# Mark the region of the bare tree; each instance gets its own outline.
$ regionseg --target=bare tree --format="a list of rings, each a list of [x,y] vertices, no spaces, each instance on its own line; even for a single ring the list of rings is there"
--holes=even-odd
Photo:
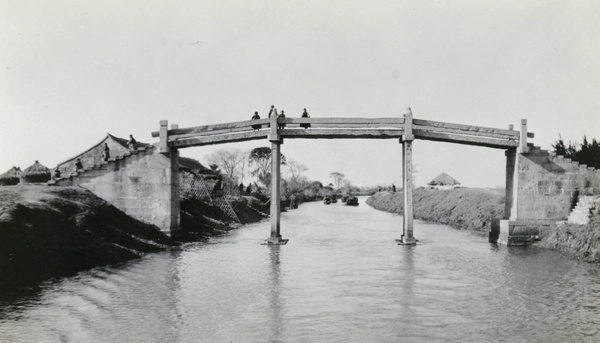
[[[241,155],[239,160],[238,161],[238,169],[240,178],[240,182],[244,182],[246,170],[248,166],[249,162],[248,157],[250,153],[246,150],[241,152]]]
[[[290,159],[287,163],[287,167],[290,174],[290,181],[296,183],[299,179],[304,171],[308,170],[308,168],[306,165],[298,163],[297,161],[293,160]]]
[[[331,173],[330,174],[330,175],[334,180],[336,188],[339,188],[341,183],[345,176],[345,174],[336,171]]]
[[[207,159],[210,164],[215,164],[221,168],[222,172],[226,174],[230,179],[237,182],[237,174],[241,159],[245,161],[246,157],[239,149],[227,149],[223,148],[216,151],[210,155],[209,155]]]

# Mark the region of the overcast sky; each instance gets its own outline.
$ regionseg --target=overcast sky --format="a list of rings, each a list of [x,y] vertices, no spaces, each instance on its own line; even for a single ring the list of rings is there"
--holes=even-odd
[[[566,141],[600,137],[600,2],[579,0],[561,1],[234,1],[56,1],[0,0],[0,174],[14,166],[27,167],[37,160],[50,168],[96,144],[108,133],[125,138],[130,134],[144,142],[157,142],[149,133],[158,130],[160,119],[185,127],[250,119],[255,110],[265,117],[272,103],[290,117],[299,117],[304,107],[314,117],[400,117],[410,106],[415,118],[502,128],[528,118],[529,131],[536,133],[533,143],[549,150],[560,133]],[[329,184],[332,171],[342,172],[354,185],[401,184],[401,146],[397,140],[286,140],[281,150],[287,157],[309,166],[306,176]],[[444,171],[471,188],[504,186],[505,159],[503,150],[421,141],[414,141],[415,185],[423,185]],[[181,155],[201,159],[218,148],[249,149],[270,144],[264,141],[182,149]]]

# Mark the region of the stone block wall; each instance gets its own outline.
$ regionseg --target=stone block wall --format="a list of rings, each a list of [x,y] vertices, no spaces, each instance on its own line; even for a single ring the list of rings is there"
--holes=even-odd
[[[570,213],[577,203],[579,196],[600,194],[600,171],[572,161],[561,156],[557,156],[537,147],[532,147],[528,154],[518,154],[518,187],[517,220],[548,220],[553,221],[566,220]]]
[[[165,233],[172,236],[174,231],[179,227],[179,189],[177,151],[172,154],[160,154],[158,148],[150,146],[133,153],[120,156],[86,170],[67,179],[58,180],[57,185],[79,185],[89,190],[132,217],[144,222],[155,225]]]

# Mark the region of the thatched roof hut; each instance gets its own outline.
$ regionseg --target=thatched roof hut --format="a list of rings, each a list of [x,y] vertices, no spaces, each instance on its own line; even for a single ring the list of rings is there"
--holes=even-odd
[[[41,183],[49,181],[51,178],[51,170],[41,164],[36,160],[34,164],[22,171],[21,176],[21,182],[26,183]]]
[[[448,188],[453,188],[460,187],[461,183],[447,174],[445,173],[441,173],[440,175],[428,183],[431,189],[432,188],[441,188],[439,189]]]
[[[0,175],[0,185],[5,185],[3,186],[11,185],[15,185],[19,183],[20,181],[20,177],[22,172],[20,168],[21,167],[13,167],[6,172]]]

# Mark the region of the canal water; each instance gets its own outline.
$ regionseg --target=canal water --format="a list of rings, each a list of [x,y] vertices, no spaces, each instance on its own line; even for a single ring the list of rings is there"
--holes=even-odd
[[[400,237],[402,217],[372,209],[362,198],[358,207],[312,203],[282,214],[282,236],[291,239],[286,246],[264,246],[259,243],[269,235],[269,222],[248,225],[206,243],[190,244],[180,250],[148,255],[140,260],[81,273],[77,276],[45,283],[37,293],[1,304],[0,309],[0,342],[600,342],[600,267],[573,260],[556,252],[532,247],[524,248],[489,245],[486,235],[416,221],[415,236],[420,241],[417,246],[397,246],[394,240]]]

